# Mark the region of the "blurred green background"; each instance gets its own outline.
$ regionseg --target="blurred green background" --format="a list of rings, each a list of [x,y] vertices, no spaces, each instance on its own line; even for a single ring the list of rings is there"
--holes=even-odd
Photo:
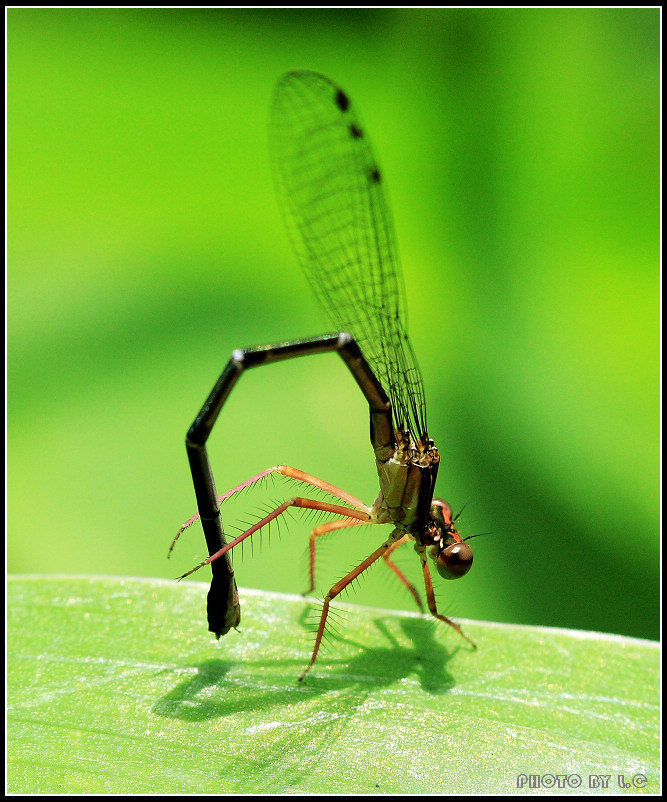
[[[438,492],[463,512],[461,531],[494,533],[474,541],[475,568],[463,581],[437,585],[441,610],[454,616],[601,630],[657,638],[659,623],[659,15],[658,9],[360,10],[8,10],[8,447],[8,570],[15,573],[56,572],[174,577],[206,556],[201,531],[188,530],[168,563],[167,548],[180,523],[196,510],[183,436],[234,348],[317,334],[329,329],[291,252],[274,197],[267,147],[268,112],[274,81],[288,69],[309,68],[332,76],[354,99],[386,176],[405,273],[412,340],[426,380],[430,431],[442,453]],[[219,492],[281,461],[316,474],[371,502],[378,491],[364,400],[338,357],[328,355],[270,367],[244,376],[211,436],[210,452]],[[295,518],[279,537],[256,538],[235,561],[239,585],[298,592],[305,589],[308,521]],[[323,542],[317,587],[321,594],[384,536],[370,527]],[[411,597],[382,565],[374,567],[348,598],[364,603],[413,609]],[[227,529],[285,494],[279,485],[224,513]],[[417,559],[407,547],[398,561],[418,583]]]

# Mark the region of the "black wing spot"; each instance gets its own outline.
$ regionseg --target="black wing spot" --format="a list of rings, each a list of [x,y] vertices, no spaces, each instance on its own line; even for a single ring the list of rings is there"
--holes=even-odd
[[[363,137],[363,133],[361,129],[356,125],[352,124],[349,128],[350,134],[354,139],[359,139]]]
[[[381,183],[381,175],[380,171],[376,166],[369,171],[369,179],[374,183]]]
[[[350,99],[340,88],[337,92],[335,100],[336,104],[341,111],[345,112],[349,109],[350,105]]]

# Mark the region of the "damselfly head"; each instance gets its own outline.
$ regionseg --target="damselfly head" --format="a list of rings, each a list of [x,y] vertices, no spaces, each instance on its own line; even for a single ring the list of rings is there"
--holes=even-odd
[[[443,579],[457,579],[467,574],[473,564],[473,552],[468,543],[462,541],[457,531],[454,523],[457,516],[453,518],[451,506],[444,500],[437,498],[433,498],[431,508],[431,518],[428,529],[429,539],[431,543],[428,549],[429,554],[435,562],[438,573]]]

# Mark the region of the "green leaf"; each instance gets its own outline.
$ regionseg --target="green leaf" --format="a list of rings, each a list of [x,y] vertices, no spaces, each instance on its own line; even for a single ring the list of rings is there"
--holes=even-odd
[[[296,681],[309,659],[313,638],[305,624],[309,605],[299,597],[241,590],[242,618],[240,628],[216,642],[205,626],[205,584],[129,579],[49,576],[11,578],[8,583],[8,791],[12,793],[396,793],[520,793],[517,777],[568,776],[571,784],[560,793],[589,792],[591,775],[609,775],[609,790],[619,792],[619,775],[628,783],[641,774],[647,785],[623,790],[659,793],[659,653],[657,643],[595,633],[465,622],[465,630],[479,645],[474,652],[451,629],[424,616],[339,604],[336,632],[303,684]]]

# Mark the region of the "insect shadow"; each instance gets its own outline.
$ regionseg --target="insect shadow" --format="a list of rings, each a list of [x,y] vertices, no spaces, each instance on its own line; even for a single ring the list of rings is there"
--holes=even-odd
[[[154,704],[153,711],[156,715],[194,722],[223,717],[251,710],[258,713],[313,700],[313,696],[332,692],[343,693],[350,707],[360,704],[370,694],[379,688],[387,688],[415,674],[423,691],[435,695],[446,693],[455,686],[455,680],[446,667],[459,647],[449,651],[434,638],[437,625],[430,620],[417,618],[401,618],[399,622],[403,645],[392,632],[386,622],[397,620],[381,617],[373,620],[375,627],[388,642],[388,646],[370,646],[345,637],[345,643],[359,648],[359,655],[325,661],[328,666],[342,668],[313,676],[305,683],[298,682],[292,667],[299,668],[303,659],[280,661],[288,675],[294,674],[294,681],[287,684],[277,683],[263,672],[256,670],[266,668],[266,661],[212,659],[189,667],[188,676]],[[243,677],[239,665],[247,667],[247,676]],[[412,641],[410,646],[404,646],[405,639]]]
[[[356,641],[345,634],[344,643],[359,648],[359,654],[341,659],[326,659],[326,663],[331,666],[339,664],[345,666],[345,670],[318,680],[318,683],[333,683],[338,688],[342,682],[367,687],[386,687],[415,673],[422,689],[428,693],[443,694],[455,686],[455,680],[445,667],[459,649],[458,645],[449,651],[434,637],[439,628],[437,622],[425,617],[400,617],[398,622],[403,638],[399,641],[392,631],[397,619],[392,616],[374,618],[372,623],[387,642],[387,646],[370,645]],[[308,627],[308,611],[303,612],[300,619],[301,626]],[[404,644],[406,639],[412,643],[409,647]]]

